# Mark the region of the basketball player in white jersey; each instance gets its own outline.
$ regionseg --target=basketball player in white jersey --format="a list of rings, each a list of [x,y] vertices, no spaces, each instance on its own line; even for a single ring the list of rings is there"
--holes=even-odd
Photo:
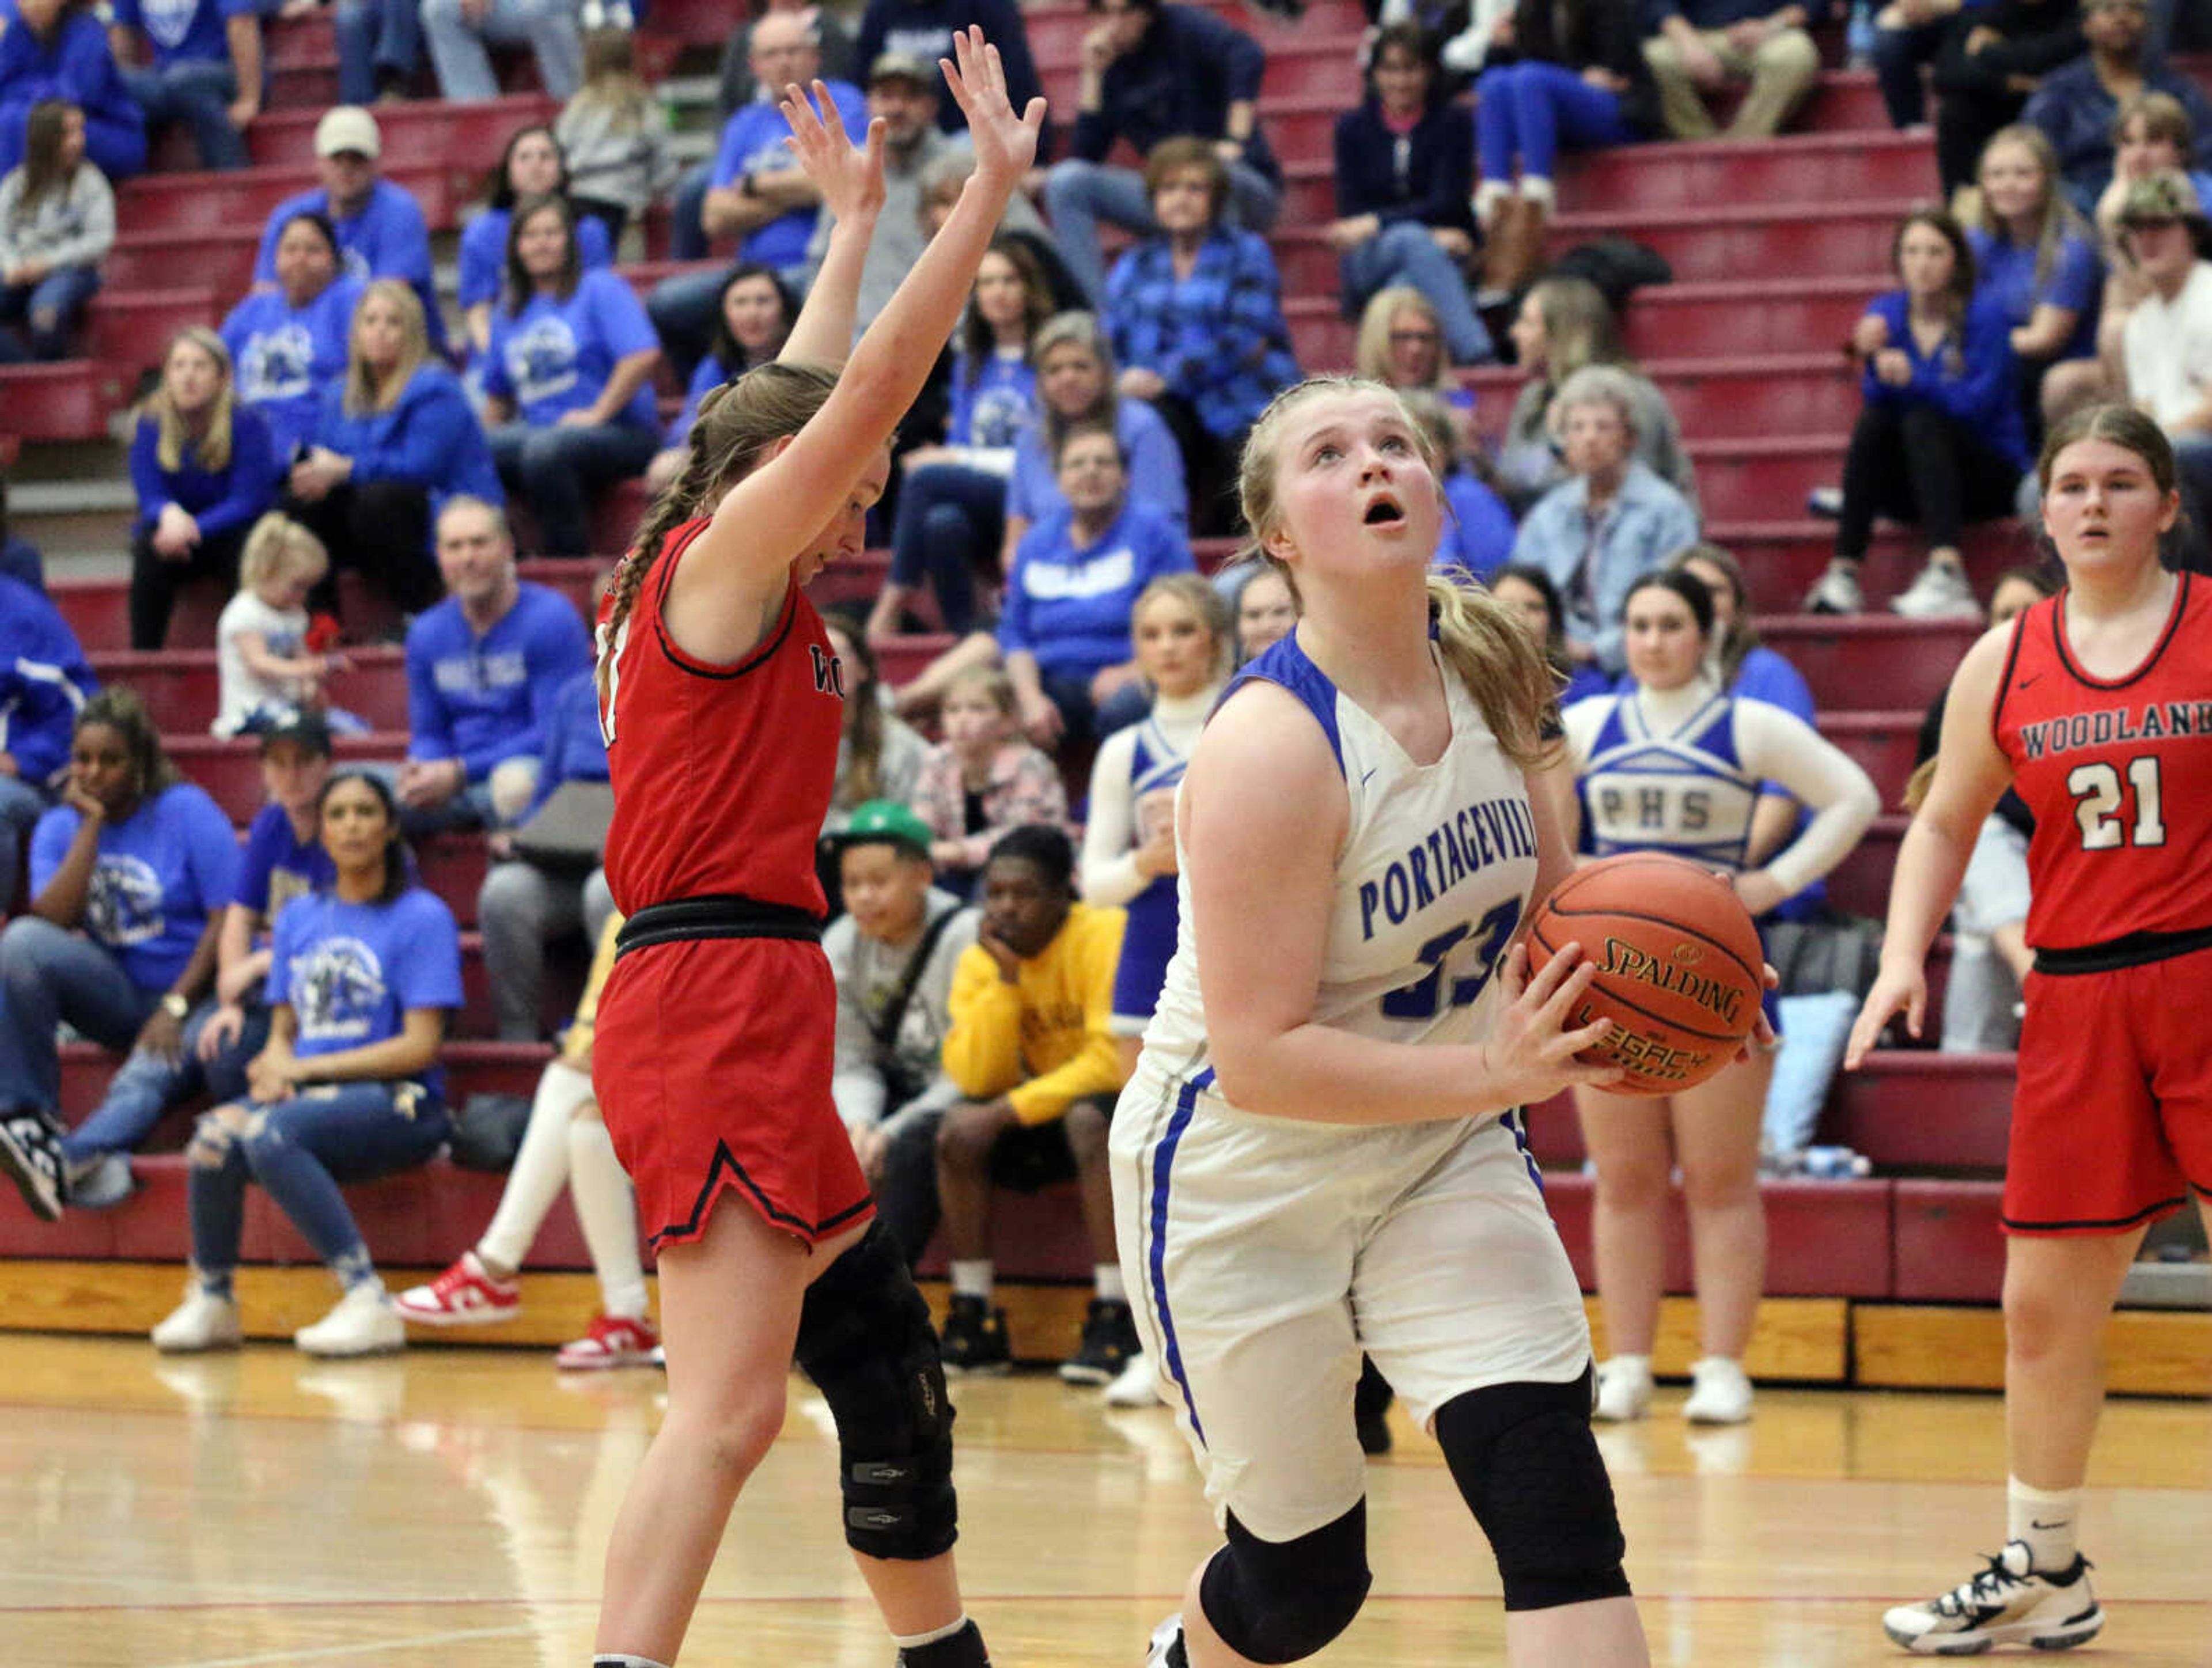
[[[1227,1543],[1191,1577],[1182,1613],[1155,1632],[1150,1660],[1175,1668],[1291,1663],[1318,1652],[1348,1625],[1366,1594],[1363,1459],[1350,1414],[1363,1347],[1439,1443],[1503,1573],[1509,1662],[1619,1666],[1648,1662],[1607,1471],[1590,1434],[1591,1348],[1578,1290],[1525,1149],[1517,1109],[1574,1083],[1618,1084],[1613,1071],[1575,1060],[1607,1028],[1564,1028],[1592,973],[1571,945],[1530,981],[1518,931],[1534,899],[1566,874],[1570,858],[1522,773],[1547,764],[1553,682],[1533,643],[1487,594],[1426,579],[1443,511],[1436,459],[1395,394],[1375,382],[1324,377],[1279,395],[1251,432],[1239,484],[1261,554],[1292,581],[1304,610],[1295,632],[1244,668],[1194,749],[1176,807],[1182,895],[1180,944],[1110,1136],[1121,1258],[1146,1344],[1197,1459]]]

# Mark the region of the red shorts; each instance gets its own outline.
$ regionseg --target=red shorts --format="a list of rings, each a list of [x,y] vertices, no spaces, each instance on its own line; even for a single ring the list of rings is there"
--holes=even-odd
[[[830,1095],[836,995],[828,963],[818,944],[785,938],[730,938],[655,944],[622,956],[607,982],[597,1014],[593,1077],[602,1115],[618,1157],[635,1184],[640,1215],[655,1249],[697,1238],[723,1191],[735,1191],[770,1224],[811,1244],[868,1220],[874,1204]]]
[[[2212,1007],[2212,949],[2112,971],[2069,975],[2029,974],[2001,1222],[2007,1232],[2029,1234],[2114,1234],[2132,1228],[2185,1204],[2191,1187],[2212,1196],[2212,1050],[2204,1025]]]

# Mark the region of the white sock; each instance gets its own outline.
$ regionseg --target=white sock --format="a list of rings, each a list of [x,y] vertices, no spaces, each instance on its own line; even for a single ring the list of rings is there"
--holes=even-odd
[[[2063,1574],[2069,1569],[2076,1557],[2081,1489],[2042,1490],[2011,1477],[2008,1482],[2008,1538],[2024,1542],[2030,1549],[2032,1569],[2045,1574]]]
[[[950,1275],[953,1293],[957,1295],[974,1296],[988,1303],[993,1295],[994,1265],[991,1259],[955,1259],[950,1263]]]
[[[1620,1354],[1610,1356],[1601,1366],[1601,1377],[1606,1370],[1649,1378],[1650,1357],[1647,1355]]]
[[[568,1178],[568,1125],[578,1106],[593,1096],[590,1077],[556,1059],[544,1068],[537,1088],[527,1126],[494,1219],[480,1241],[481,1253],[511,1269],[520,1269],[544,1218]]]
[[[666,1665],[638,1655],[622,1653],[597,1653],[592,1659],[592,1668],[666,1668]]]
[[[1127,1302],[1127,1295],[1121,1268],[1117,1263],[1095,1265],[1094,1277],[1097,1298],[1104,1301]]]
[[[617,1159],[604,1123],[595,1115],[583,1114],[571,1119],[567,1131],[569,1191],[600,1283],[604,1312],[610,1316],[641,1320],[647,1313],[646,1289],[638,1246],[638,1227],[632,1187]]]
[[[955,1635],[969,1624],[964,1611],[950,1623],[933,1630],[911,1636],[894,1635],[893,1643],[902,1650],[917,1649]]]

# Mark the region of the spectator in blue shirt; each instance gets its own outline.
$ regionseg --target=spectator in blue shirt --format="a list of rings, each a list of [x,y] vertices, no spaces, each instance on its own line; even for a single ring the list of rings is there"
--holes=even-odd
[[[1042,95],[1044,89],[1031,54],[1020,5],[1014,0],[869,0],[854,38],[853,63],[870,66],[884,52],[902,54],[929,65],[954,59],[953,36],[977,25],[1000,53],[1009,100],[1016,112],[1024,111],[1031,99]],[[935,118],[939,130],[950,136],[966,132],[966,118],[955,100],[940,99]],[[1040,161],[1048,153],[1040,146]]]
[[[237,401],[228,351],[216,332],[194,325],[178,332],[165,355],[161,383],[142,408],[130,454],[130,470],[137,500],[130,599],[131,646],[137,650],[160,650],[165,641],[176,591],[189,579],[213,573],[227,596],[236,591],[239,559],[251,527],[275,500],[278,465],[267,424],[255,409]]]
[[[353,316],[345,373],[324,390],[311,445],[288,473],[286,512],[317,534],[330,554],[332,571],[310,600],[319,612],[337,612],[337,568],[349,567],[372,579],[404,614],[418,614],[436,602],[441,591],[430,549],[434,519],[448,500],[463,494],[500,505],[505,499],[487,439],[459,379],[432,355],[419,300],[407,285],[395,279],[371,282]]]
[[[1160,233],[1133,247],[1118,259],[1106,288],[1105,321],[1121,370],[1121,392],[1152,402],[1178,439],[1191,488],[1194,533],[1227,531],[1237,513],[1226,496],[1245,434],[1271,397],[1298,377],[1272,253],[1258,233],[1228,228],[1222,221],[1229,194],[1230,171],[1206,141],[1184,137],[1163,142],[1148,158],[1145,183]]]
[[[135,52],[134,34],[142,31],[151,46],[151,66],[123,69],[124,81],[143,112],[149,134],[174,122],[189,126],[203,167],[215,171],[243,168],[249,161],[244,131],[261,110],[264,85],[263,41],[255,0],[113,0],[109,39],[118,64],[130,64]]]
[[[110,181],[118,182],[144,170],[147,155],[143,116],[125,82],[94,7],[84,0],[15,0],[15,15],[0,32],[0,176],[15,169],[24,159],[28,112],[43,100],[59,100],[82,110],[86,124],[86,155]]]
[[[1951,19],[1935,59],[1931,78],[1938,100],[1936,134],[1938,174],[1946,200],[1972,181],[1983,148],[1991,134],[2021,118],[2023,107],[2039,81],[2081,53],[2083,29],[2076,0],[1985,0],[1985,3]]]
[[[1068,428],[1055,455],[1066,508],[1036,525],[1023,537],[1010,573],[996,639],[1015,688],[1023,727],[1037,745],[1049,749],[1064,736],[1078,744],[1141,717],[1148,704],[1130,633],[1134,599],[1155,577],[1195,569],[1188,542],[1165,515],[1128,497],[1126,460],[1115,434],[1103,425],[1082,422]]]
[[[374,775],[353,770],[331,775],[319,799],[320,839],[336,872],[331,886],[287,908],[276,922],[266,990],[272,1016],[269,1044],[248,1065],[248,1094],[202,1118],[188,1149],[193,1277],[182,1305],[152,1331],[156,1349],[183,1353],[235,1346],[241,1334],[232,1282],[242,1241],[247,1186],[258,1182],[331,1271],[343,1295],[326,1317],[294,1334],[296,1344],[311,1356],[355,1356],[402,1349],[405,1334],[337,1184],[370,1180],[424,1164],[445,1142],[450,1125],[437,1058],[449,1011],[462,1003],[458,928],[446,904],[410,882],[411,867],[389,791]]]
[[[799,300],[780,276],[767,267],[745,262],[726,275],[715,302],[716,320],[708,353],[691,375],[684,405],[665,431],[661,448],[647,469],[647,492],[656,494],[678,477],[688,456],[688,442],[702,400],[710,391],[778,356],[799,314]]]
[[[421,22],[443,99],[452,102],[482,102],[501,96],[487,45],[530,46],[535,58],[539,82],[548,94],[564,102],[576,92],[582,82],[582,39],[576,0],[422,0]]]
[[[539,123],[518,128],[509,137],[492,180],[485,209],[470,222],[459,240],[458,299],[465,319],[470,358],[480,361],[489,347],[491,318],[501,294],[512,213],[518,202],[548,196],[570,197],[566,155],[551,127]],[[576,221],[577,247],[582,269],[595,271],[612,264],[612,247],[605,221],[586,215]]]
[[[67,766],[75,719],[98,684],[75,634],[46,594],[0,573],[0,917],[14,907],[23,844],[40,817],[53,802],[56,785]]]
[[[302,454],[315,429],[324,391],[343,379],[348,355],[348,334],[363,285],[345,272],[335,232],[326,216],[310,211],[295,215],[279,231],[276,258],[278,288],[252,292],[234,307],[220,331],[236,371],[238,401],[257,410],[269,425],[276,470],[287,470]]]
[[[336,0],[332,13],[332,30],[338,54],[338,98],[343,105],[365,107],[385,97],[403,97],[420,66],[422,51],[419,0]]]
[[[2062,190],[2055,155],[2040,130],[2021,123],[1998,131],[1984,149],[1978,172],[1979,191],[1966,226],[1977,276],[1977,295],[1995,300],[2010,325],[2012,349],[2020,363],[2020,399],[2033,425],[2047,373],[2061,362],[2094,357],[2104,274],[2094,228],[2072,206]]]
[[[1401,396],[1439,461],[1437,475],[1449,507],[1432,566],[1441,572],[1460,571],[1482,580],[1511,558],[1517,532],[1514,518],[1502,499],[1474,469],[1463,431],[1449,405],[1428,391],[1401,391]]]
[[[891,564],[885,593],[896,592],[894,608],[927,579],[933,585],[944,628],[964,635],[976,623],[974,567],[996,556],[1003,539],[1006,494],[1017,440],[1036,420],[1036,373],[1030,361],[1030,340],[1050,317],[1051,300],[1043,273],[1025,245],[1001,237],[981,259],[952,365],[950,417],[944,444],[916,446],[902,458],[905,475],[897,495]]]
[[[1616,676],[1626,665],[1622,616],[1627,593],[1639,578],[1662,567],[1699,536],[1696,513],[1679,492],[1634,457],[1638,393],[1630,378],[1611,367],[1589,364],[1568,379],[1557,397],[1556,408],[1569,477],[1535,502],[1520,527],[1512,561],[1544,568],[1559,589],[1569,655],[1577,664],[1593,664]]]
[[[1661,126],[1660,101],[1632,0],[1582,0],[1560,7],[1547,0],[1520,0],[1477,82],[1476,136],[1479,177],[1473,209],[1484,234],[1485,297],[1500,301],[1522,288],[1545,262],[1547,226],[1556,199],[1555,179],[1558,151],[1621,145],[1650,135]]]
[[[1840,516],[1832,564],[1807,601],[1811,612],[1856,612],[1863,605],[1858,575],[1877,515],[1919,523],[1929,546],[1929,561],[1911,587],[1892,601],[1893,610],[1913,618],[1981,618],[1959,549],[1964,523],[2006,514],[2032,460],[2019,403],[2011,324],[1996,298],[1976,294],[1974,257],[1963,230],[1947,213],[1921,210],[1905,217],[1893,242],[1892,264],[1903,286],[1875,299],[1853,333],[1853,348],[1863,359],[1863,405],[1845,456]]]
[[[410,739],[398,783],[400,800],[416,833],[447,828],[509,826],[532,805],[547,726],[564,685],[592,663],[589,640],[575,610],[558,591],[517,578],[514,546],[501,512],[481,500],[460,496],[447,503],[437,525],[439,567],[449,595],[412,622],[406,640]]]
[[[422,302],[434,349],[444,352],[445,330],[433,276],[426,221],[421,208],[404,188],[380,177],[380,132],[367,110],[341,106],[325,112],[313,136],[319,186],[280,203],[269,218],[256,265],[255,285],[273,289],[276,284],[276,244],[283,228],[297,213],[310,211],[325,215],[335,230],[348,273],[363,283],[378,277],[395,277],[408,282]]]
[[[650,321],[626,282],[609,270],[583,271],[572,207],[556,197],[520,204],[510,227],[505,294],[494,317],[484,381],[492,453],[509,495],[528,506],[538,525],[541,555],[586,555],[591,551],[587,492],[641,474],[658,448],[659,429],[652,379],[661,353]]]
[[[1388,287],[1409,285],[1427,298],[1443,325],[1452,361],[1474,364],[1496,358],[1495,345],[1471,306],[1462,268],[1474,255],[1470,198],[1473,130],[1468,110],[1451,101],[1441,86],[1425,35],[1418,25],[1406,21],[1384,27],[1373,45],[1367,100],[1337,118],[1334,133],[1336,221],[1328,227],[1329,241],[1339,251],[1344,316],[1355,318],[1370,297]]]
[[[184,780],[164,753],[153,719],[133,691],[110,688],[88,699],[75,722],[64,800],[40,817],[31,846],[32,910],[0,931],[0,1162],[39,1216],[58,1221],[67,1183],[59,1140],[60,1070],[55,1033],[62,1022],[103,1047],[173,1059],[183,1049],[185,1021],[214,976],[220,918],[234,895],[240,850],[228,820],[206,792]]]
[[[33,543],[10,531],[8,521],[7,486],[4,476],[0,476],[0,576],[10,579],[44,597],[46,592],[43,558]]]
[[[1259,234],[1273,226],[1282,203],[1282,172],[1256,124],[1256,106],[1265,68],[1264,54],[1256,41],[1206,10],[1157,0],[1088,0],[1099,21],[1083,39],[1076,120],[1068,159],[1051,167],[1044,197],[1061,254],[1073,275],[1096,303],[1107,295],[1107,275],[1097,227],[1101,220],[1144,234],[1160,231],[1152,176],[1104,165],[1117,138],[1148,157],[1170,138],[1195,138],[1218,158],[1226,179],[1213,215]]]
[[[1830,0],[1792,0],[1777,8],[1770,0],[1651,0],[1643,53],[1655,76],[1666,130],[1674,139],[1760,139],[1773,136],[1818,82],[1821,60],[1808,25],[1826,18]],[[1714,119],[1704,96],[1734,83],[1748,88],[1724,131]]]
[[[598,864],[550,864],[518,853],[507,832],[490,835],[491,866],[477,895],[477,920],[483,934],[485,969],[501,1040],[537,1042],[545,1035],[543,1006],[546,945],[580,932],[585,944],[595,947],[614,906],[603,867]],[[611,772],[599,724],[594,672],[587,667],[573,674],[557,692],[545,723],[533,798],[515,822],[526,822],[568,781],[605,783]]]
[[[2069,198],[2085,216],[2092,214],[2114,170],[2115,149],[2112,136],[2121,96],[2152,92],[2166,93],[2181,102],[2194,130],[2196,150],[2186,166],[2212,169],[2212,101],[2193,79],[2149,57],[2143,44],[2148,17],[2143,0],[2084,0],[2081,31],[2089,47],[2087,55],[2045,75],[2022,112],[2020,119],[2043,130],[2055,149]]]

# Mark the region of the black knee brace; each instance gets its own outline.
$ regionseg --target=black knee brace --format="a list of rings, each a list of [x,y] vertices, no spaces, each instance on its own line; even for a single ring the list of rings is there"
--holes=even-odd
[[[1286,1543],[1267,1542],[1255,1536],[1231,1513],[1226,1522],[1227,1545],[1215,1555],[1202,1576],[1200,1595],[1206,1619],[1231,1649],[1255,1662],[1272,1665],[1295,1662],[1322,1650],[1348,1627],[1364,1602],[1371,1579],[1365,1560],[1364,1500],[1329,1525]]]
[[[877,1558],[920,1561],[948,1550],[957,1538],[957,1501],[951,1478],[953,1419],[928,1310],[889,1235],[878,1223],[810,1286],[803,1305],[795,1356],[832,1410],[838,1433],[846,1538],[855,1550]]]
[[[1630,1594],[1622,1563],[1625,1547],[1608,1475],[1590,1430],[1591,1371],[1576,1380],[1564,1384],[1513,1383],[1485,1387],[1455,1398],[1437,1412],[1434,1431],[1457,1485],[1491,1544],[1503,1579],[1506,1610],[1534,1610]]]

